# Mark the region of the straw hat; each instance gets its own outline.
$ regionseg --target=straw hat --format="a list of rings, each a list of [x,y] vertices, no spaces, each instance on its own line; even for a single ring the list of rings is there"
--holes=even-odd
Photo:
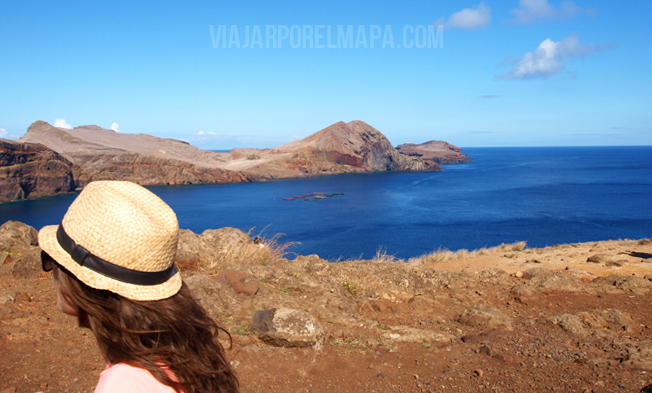
[[[118,181],[96,181],[88,184],[70,206],[60,225],[43,227],[39,232],[39,246],[57,262],[90,287],[113,292],[133,300],[146,301],[164,299],[176,294],[181,287],[182,280],[174,264],[178,238],[178,221],[172,209],[158,197],[143,187],[130,182]]]

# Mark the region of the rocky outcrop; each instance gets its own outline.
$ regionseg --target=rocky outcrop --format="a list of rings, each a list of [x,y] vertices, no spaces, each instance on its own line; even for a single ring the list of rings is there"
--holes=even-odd
[[[292,158],[285,160],[285,164],[311,174],[317,174],[323,172],[339,173],[344,172],[406,171],[439,171],[437,164],[401,154],[394,148],[386,137],[376,129],[363,121],[356,120],[348,123],[339,122],[305,138],[274,148],[272,152],[293,154]]]
[[[218,333],[231,365],[239,370],[244,391],[275,390],[298,391],[307,386],[321,393],[344,385],[349,392],[388,391],[433,391],[435,385],[446,391],[527,391],[619,391],[649,383],[640,371],[652,372],[652,329],[648,310],[651,289],[649,265],[638,258],[651,252],[649,241],[618,243],[643,270],[607,276],[614,268],[586,262],[587,257],[608,247],[609,255],[622,255],[612,242],[576,244],[572,248],[577,264],[596,271],[597,278],[590,280],[578,270],[524,269],[501,247],[485,250],[494,267],[482,270],[476,253],[455,259],[454,271],[439,270],[445,265],[391,262],[384,258],[329,263],[315,255],[286,259],[280,254],[269,254],[270,242],[252,242],[247,234],[231,227],[196,234],[184,229],[178,243],[177,259],[184,283],[207,313],[230,334]],[[0,357],[6,391],[65,390],[68,382],[80,375],[98,374],[105,366],[90,332],[72,328],[76,321],[57,311],[50,273],[41,272],[36,229],[12,220],[0,226],[0,350],[12,355]],[[558,247],[523,251],[523,261],[538,258],[546,266],[554,266],[547,258],[565,258]],[[80,390],[92,390],[97,378],[80,379]],[[334,379],[339,375],[352,375],[348,381]],[[499,389],[485,388],[488,381]],[[389,385],[374,384],[389,380]]]
[[[421,144],[407,143],[397,146],[396,149],[401,153],[413,157],[418,157],[426,161],[431,161],[440,164],[448,164],[465,163],[473,160],[469,156],[461,153],[461,148],[442,141],[430,141]]]
[[[246,174],[221,168],[225,158],[224,154],[215,153],[202,150],[182,141],[161,138],[140,134],[122,134],[95,126],[87,126],[77,127],[71,130],[54,127],[44,121],[37,121],[30,126],[26,134],[19,140],[23,142],[40,143],[58,152],[75,164],[74,179],[79,188],[94,180],[123,180],[132,181],[142,185],[173,185],[219,183],[245,182],[255,180]]]
[[[23,143],[0,139],[0,202],[39,197],[74,191],[75,187],[73,172],[77,169],[73,163],[56,152],[41,144]]]
[[[7,221],[0,226],[0,276],[10,275],[19,278],[36,278],[41,271],[41,263],[40,254],[41,250],[38,246],[38,232],[32,227],[20,222],[14,221]]]
[[[505,328],[507,331],[512,329],[512,319],[506,315],[497,308],[493,306],[484,304],[476,304],[465,309],[458,319],[460,323],[470,326],[474,326],[493,329],[498,328]]]
[[[50,195],[79,188],[94,180],[128,180],[143,185],[170,185],[243,182],[318,176],[331,174],[384,171],[441,171],[434,160],[403,154],[393,147],[385,136],[367,123],[357,120],[347,123],[339,122],[309,136],[273,149],[235,149],[229,153],[218,153],[201,150],[183,141],[155,137],[142,134],[124,134],[94,126],[83,126],[72,129],[59,128],[42,121],[36,121],[14,147],[5,147],[6,162],[23,161],[32,164],[7,169],[3,177],[12,179],[3,190],[4,197],[2,201]],[[26,157],[25,149],[33,144],[42,144],[40,148],[30,147],[31,151],[46,156],[42,158]],[[49,179],[40,183],[36,179]]]
[[[323,333],[320,323],[309,313],[305,311],[287,308],[261,310],[257,311],[253,314],[250,326],[251,331],[256,334],[260,340],[270,345],[282,347],[304,347],[314,345],[321,337]]]

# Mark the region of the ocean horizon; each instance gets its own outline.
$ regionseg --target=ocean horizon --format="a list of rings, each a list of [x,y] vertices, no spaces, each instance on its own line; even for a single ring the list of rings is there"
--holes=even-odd
[[[607,240],[652,238],[652,146],[597,146],[592,147],[510,147],[462,148],[475,161],[468,163],[442,166],[444,172],[383,172],[252,183],[147,187],[175,209],[181,227],[197,232],[229,226],[268,238],[281,233],[280,241],[297,243],[290,247],[288,256],[316,254],[328,260],[371,258],[379,251],[405,259],[422,255],[438,249],[476,249],[525,240],[529,247],[543,247],[558,244]],[[38,229],[45,225],[57,224],[77,194],[73,193],[38,199],[0,204],[0,221],[19,220]],[[282,199],[316,192],[344,194],[311,201]]]

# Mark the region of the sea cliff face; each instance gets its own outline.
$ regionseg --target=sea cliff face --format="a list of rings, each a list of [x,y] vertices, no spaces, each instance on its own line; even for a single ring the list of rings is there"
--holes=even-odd
[[[0,139],[0,202],[4,202],[29,198],[34,198],[72,191],[76,188],[73,172],[78,169],[72,162],[56,152],[40,144],[23,143]]]
[[[310,177],[333,174],[385,171],[441,171],[434,160],[426,160],[414,155],[401,154],[380,131],[364,122],[358,120],[347,123],[339,122],[307,137],[272,149],[235,149],[228,153],[218,153],[202,150],[182,141],[141,134],[124,134],[94,126],[83,126],[72,129],[59,128],[42,121],[34,122],[19,142],[8,141],[3,154],[2,163],[3,179],[0,184],[4,201],[44,196],[73,190],[95,180],[128,180],[144,185],[168,185],[262,181],[286,178]],[[21,163],[19,167],[14,166],[16,161]]]

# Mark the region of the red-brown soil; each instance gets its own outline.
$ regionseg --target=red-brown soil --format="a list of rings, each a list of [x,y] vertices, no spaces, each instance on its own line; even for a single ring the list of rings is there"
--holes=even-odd
[[[239,377],[243,392],[531,392],[546,391],[591,392],[636,392],[652,381],[652,312],[652,284],[647,279],[651,273],[652,242],[646,240],[591,243],[509,252],[488,251],[484,254],[430,264],[365,261],[351,261],[334,264],[312,257],[253,262],[220,259],[218,251],[209,258],[221,261],[210,264],[200,258],[183,276],[204,275],[219,290],[210,295],[197,293],[213,317],[233,334],[233,345],[226,351]],[[90,331],[75,326],[75,319],[57,312],[50,275],[33,271],[29,274],[11,265],[21,260],[12,250],[13,261],[0,267],[0,326],[0,392],[91,392],[104,365]],[[274,306],[301,308],[315,316],[323,326],[324,334],[314,346],[303,348],[283,348],[266,345],[247,329],[253,311]],[[597,251],[622,262],[620,266],[585,261]],[[443,339],[410,339],[403,329],[442,335]],[[491,315],[473,314],[467,319],[462,317],[481,304]],[[240,279],[240,288],[224,280],[225,274]],[[227,240],[229,231],[204,235]],[[207,298],[220,300],[211,305]],[[187,251],[183,258],[194,258]],[[226,249],[233,259],[233,249]]]

